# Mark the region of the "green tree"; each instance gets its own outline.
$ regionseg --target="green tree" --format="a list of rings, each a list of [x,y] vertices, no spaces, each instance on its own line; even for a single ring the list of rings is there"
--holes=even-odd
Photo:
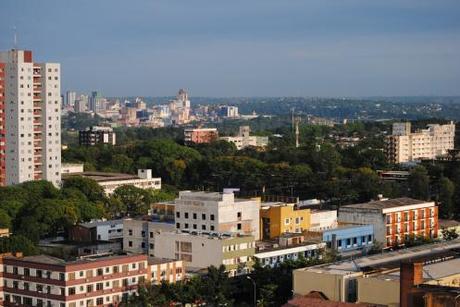
[[[232,304],[231,295],[232,291],[228,274],[225,270],[225,266],[221,265],[219,268],[213,267],[215,266],[210,266],[206,275],[202,278],[203,286],[203,297],[206,303],[210,306],[228,306]]]
[[[146,190],[130,185],[127,185],[116,188],[113,194],[113,197],[119,200],[123,205],[125,210],[124,214],[133,215],[131,216],[142,215],[147,214],[148,211],[152,202],[152,195]]]
[[[0,238],[0,253],[9,253],[22,252],[26,256],[35,255],[39,253],[39,249],[26,237],[21,235],[13,235],[9,237],[4,237]]]
[[[443,228],[441,231],[443,239],[448,241],[456,239],[460,236],[459,235],[456,231],[455,229],[451,229]]]
[[[439,192],[438,196],[439,204],[439,209],[441,217],[450,219],[454,217],[455,213],[454,201],[453,199],[455,191],[455,186],[453,182],[446,177],[442,177],[439,181]]]
[[[423,200],[428,200],[429,198],[430,187],[429,184],[430,183],[428,174],[426,169],[422,166],[418,166],[412,169],[408,178],[409,193],[412,198]]]
[[[91,179],[79,176],[73,176],[66,179],[63,184],[63,189],[75,188],[82,192],[86,197],[90,201],[96,202],[97,201],[105,201],[105,197],[104,190],[96,181]]]
[[[1,209],[0,210],[0,228],[6,228],[11,229],[12,224],[12,220],[11,218],[5,210]]]

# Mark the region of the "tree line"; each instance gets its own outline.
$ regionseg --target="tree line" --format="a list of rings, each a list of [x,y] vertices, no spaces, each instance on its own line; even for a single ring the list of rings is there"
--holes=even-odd
[[[107,218],[107,219],[146,214],[152,202],[174,199],[175,195],[174,191],[145,190],[130,186],[124,186],[117,188],[113,194],[109,196],[105,194],[103,189],[96,181],[86,178],[75,176],[64,181],[62,188],[58,189],[49,182],[45,181],[32,181],[8,187],[0,187],[0,228],[9,228],[13,235],[8,239],[0,240],[0,248],[2,252],[11,251],[24,251],[29,254],[37,252],[34,247],[42,238],[62,234],[66,235],[66,231],[75,224],[83,222],[88,222],[94,219]]]

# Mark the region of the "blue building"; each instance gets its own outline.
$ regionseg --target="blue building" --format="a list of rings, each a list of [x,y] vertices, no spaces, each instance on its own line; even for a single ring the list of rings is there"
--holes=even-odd
[[[340,226],[336,228],[323,231],[323,241],[326,242],[328,247],[333,248],[340,252],[343,252],[361,249],[372,246],[374,238],[374,232],[373,225],[347,225],[345,226]]]

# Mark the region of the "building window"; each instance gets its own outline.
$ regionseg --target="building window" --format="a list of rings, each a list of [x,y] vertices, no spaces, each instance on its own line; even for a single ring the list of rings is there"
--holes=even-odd
[[[132,229],[128,229],[128,233],[131,237],[133,234],[133,230]]]
[[[193,213],[193,219],[197,220],[195,219],[197,219],[197,214],[195,213]]]
[[[242,217],[242,213],[241,212],[237,212],[237,218],[241,218]]]
[[[179,229],[180,227],[180,223],[176,223],[176,228]]]
[[[211,225],[210,228],[211,231],[214,231],[215,229],[214,225]]]
[[[237,225],[237,230],[241,230],[242,229],[242,225],[243,224],[239,223]]]
[[[69,295],[73,295],[77,292],[76,291],[75,287],[70,287],[69,290]]]
[[[211,214],[210,216],[210,220],[213,221],[214,221],[214,214]]]
[[[141,234],[142,237],[145,237],[146,234],[145,231],[142,231]]]
[[[176,218],[180,218],[180,212],[176,212]]]
[[[61,281],[65,281],[65,273],[59,273],[59,280]]]
[[[103,270],[104,269],[100,268],[98,269],[97,270],[97,276],[102,276],[103,274]]]
[[[193,224],[193,229],[197,229],[197,224]]]
[[[97,298],[96,301],[96,305],[103,305],[104,301],[103,302],[103,298]]]
[[[202,214],[202,220],[206,220],[206,214]]]
[[[189,216],[188,212],[185,212],[184,215],[185,219],[188,219],[189,217]]]
[[[133,242],[131,241],[129,241],[128,244],[129,247],[132,247],[133,246]]]
[[[206,225],[202,225],[202,230],[206,230]]]

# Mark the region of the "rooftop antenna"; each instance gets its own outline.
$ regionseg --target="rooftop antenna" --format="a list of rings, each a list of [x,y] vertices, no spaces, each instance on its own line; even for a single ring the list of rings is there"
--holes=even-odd
[[[14,34],[13,41],[13,49],[15,49],[16,51],[17,47],[17,30],[16,26],[13,26],[13,36]]]

